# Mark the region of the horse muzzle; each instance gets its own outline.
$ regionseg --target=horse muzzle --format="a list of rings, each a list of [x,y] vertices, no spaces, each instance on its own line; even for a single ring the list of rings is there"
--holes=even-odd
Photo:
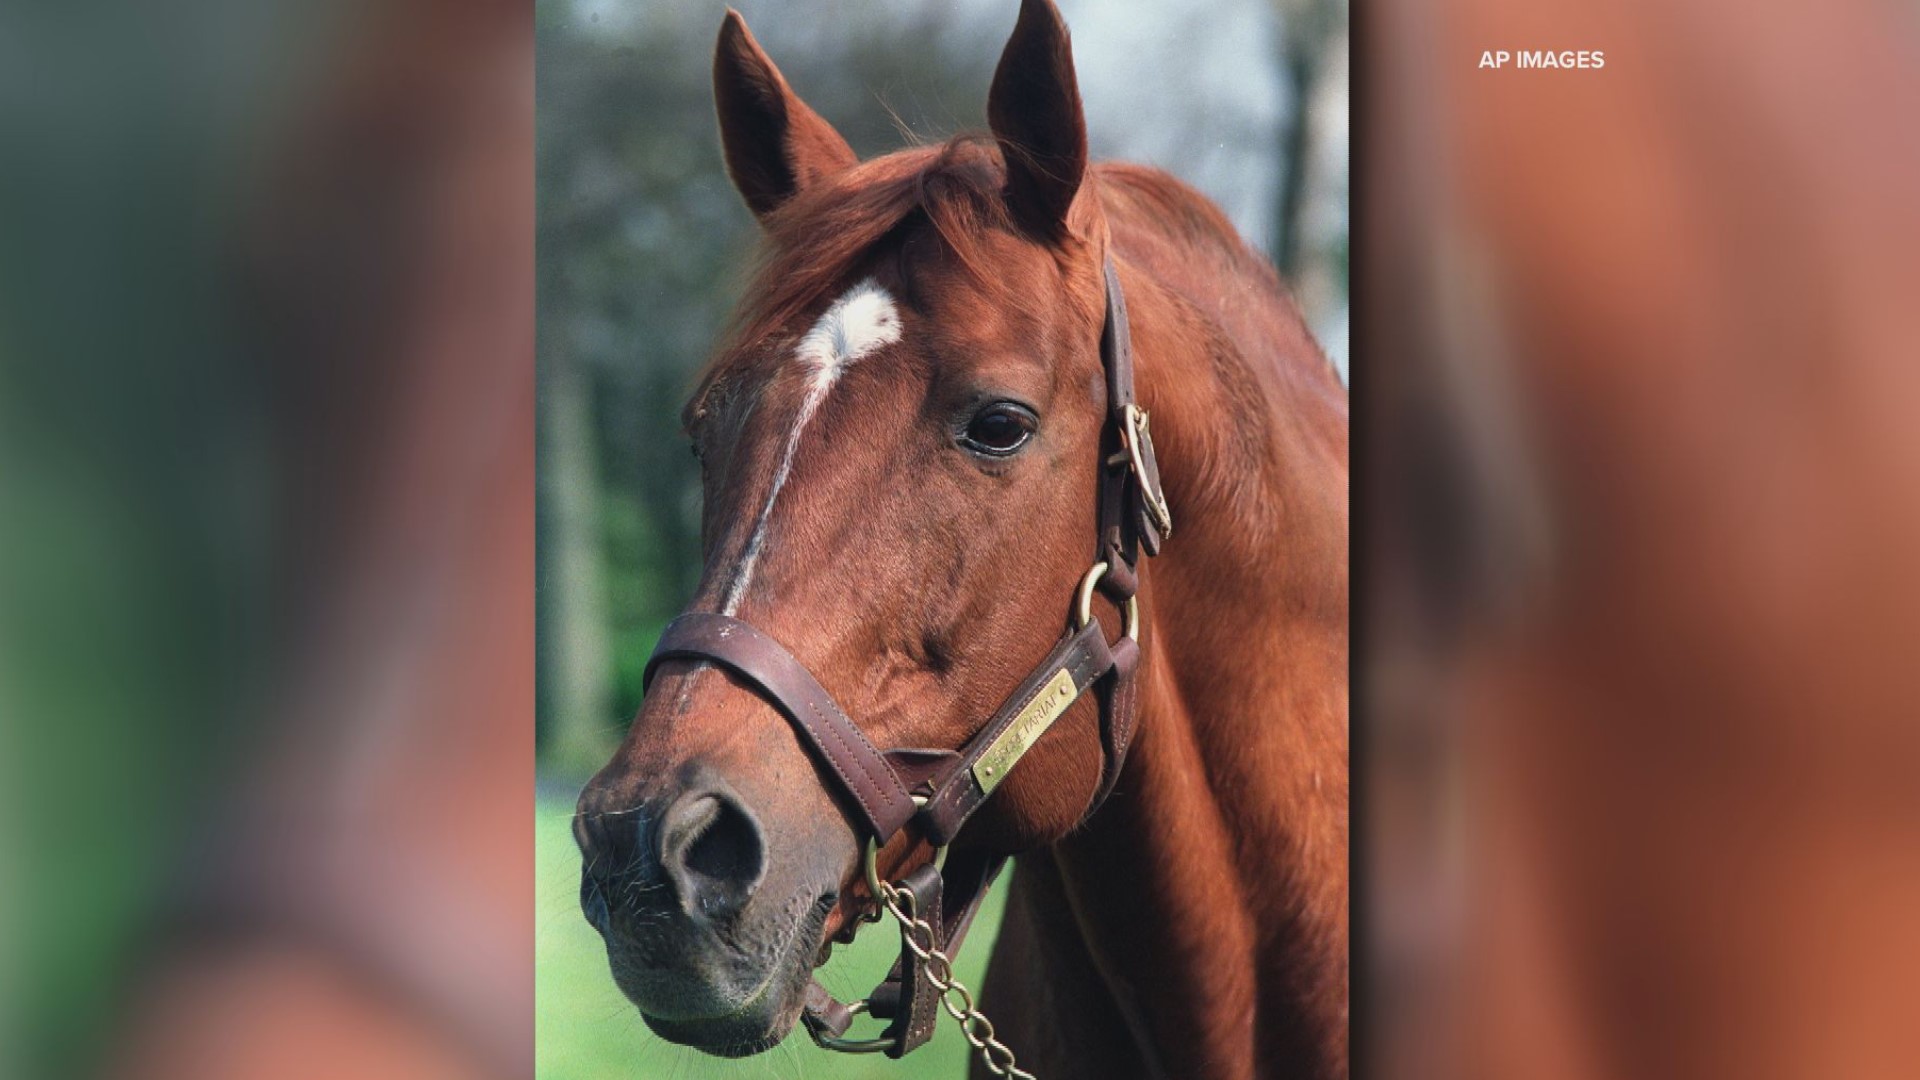
[[[583,915],[603,936],[615,982],[654,1031],[667,1040],[726,1057],[753,1054],[778,1042],[793,1026],[829,914],[838,902],[846,861],[844,835],[834,844],[782,837],[782,858],[773,859],[769,834],[752,805],[712,768],[696,765],[680,770],[678,780],[643,798],[620,798],[614,785],[597,779],[583,794],[575,833],[586,858],[580,888]]]

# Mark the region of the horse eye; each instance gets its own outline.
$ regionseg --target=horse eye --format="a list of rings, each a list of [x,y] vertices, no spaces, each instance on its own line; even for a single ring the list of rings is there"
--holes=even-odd
[[[1029,409],[1003,401],[990,406],[978,413],[970,422],[961,440],[967,448],[978,453],[999,457],[1008,456],[1019,450],[1031,437],[1037,425],[1037,419]]]

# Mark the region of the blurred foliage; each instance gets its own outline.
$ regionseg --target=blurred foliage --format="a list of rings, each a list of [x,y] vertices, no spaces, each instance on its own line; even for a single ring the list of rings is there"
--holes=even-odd
[[[234,750],[258,665],[271,646],[265,460],[271,439],[257,419],[264,394],[259,362],[241,349],[220,243],[240,168],[297,59],[287,60],[288,20],[287,2],[271,1],[217,13],[203,5],[9,5],[0,18],[8,59],[0,65],[0,129],[9,153],[0,177],[0,749],[0,1076],[76,1076],[90,1068],[154,899],[169,883],[169,860]]]

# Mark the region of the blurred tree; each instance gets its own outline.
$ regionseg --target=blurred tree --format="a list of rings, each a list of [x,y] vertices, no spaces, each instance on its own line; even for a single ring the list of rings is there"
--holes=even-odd
[[[1271,255],[1324,344],[1338,347],[1344,375],[1344,342],[1324,343],[1336,319],[1343,327],[1348,293],[1349,84],[1350,16],[1348,0],[1271,0],[1278,15],[1276,51],[1291,93],[1292,105],[1282,149],[1283,169],[1275,193],[1276,238]]]

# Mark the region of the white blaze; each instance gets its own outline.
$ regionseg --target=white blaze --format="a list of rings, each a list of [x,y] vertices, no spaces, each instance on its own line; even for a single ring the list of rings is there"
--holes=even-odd
[[[790,474],[801,436],[831,388],[851,365],[881,347],[899,341],[902,332],[899,315],[891,296],[870,278],[858,284],[833,303],[796,347],[796,359],[808,372],[806,391],[766,498],[722,606],[722,614],[733,615],[750,582],[777,499]]]

